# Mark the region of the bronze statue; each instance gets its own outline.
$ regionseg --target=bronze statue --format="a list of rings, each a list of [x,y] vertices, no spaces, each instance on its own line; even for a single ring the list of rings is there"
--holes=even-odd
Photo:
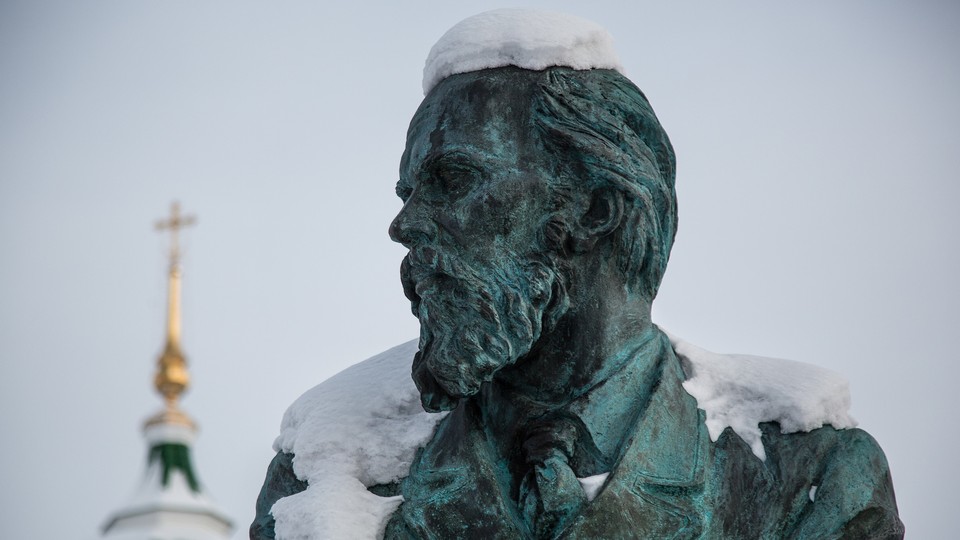
[[[367,487],[377,495],[401,494],[404,500],[385,526],[384,538],[819,538],[903,538],[889,473],[881,448],[862,430],[824,427],[805,433],[782,434],[777,423],[761,424],[765,461],[729,429],[712,442],[697,403],[683,388],[684,366],[663,332],[651,322],[650,309],[666,267],[677,225],[673,147],[645,97],[635,85],[615,70],[554,67],[538,70],[504,66],[451,74],[431,89],[411,122],[396,191],[405,205],[390,226],[390,237],[410,250],[401,267],[402,287],[422,325],[418,350],[411,371],[426,411],[449,411],[399,484]],[[268,473],[251,538],[273,538],[269,508],[277,499],[307,487],[291,473],[290,455],[280,454]],[[588,477],[601,486],[589,494],[583,485]]]

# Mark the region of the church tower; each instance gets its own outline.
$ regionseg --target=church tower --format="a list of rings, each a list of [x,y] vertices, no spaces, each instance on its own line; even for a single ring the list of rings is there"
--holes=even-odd
[[[140,486],[124,506],[109,516],[102,528],[104,538],[112,540],[226,540],[232,529],[232,522],[208,497],[202,487],[191,459],[191,447],[197,432],[196,423],[179,407],[179,398],[189,385],[189,374],[180,341],[181,320],[180,299],[181,277],[179,230],[196,222],[192,216],[181,216],[178,204],[173,202],[170,219],[157,222],[157,230],[170,230],[171,237],[165,346],[158,360],[154,386],[165,402],[163,410],[146,420],[143,429],[148,448],[147,469]]]

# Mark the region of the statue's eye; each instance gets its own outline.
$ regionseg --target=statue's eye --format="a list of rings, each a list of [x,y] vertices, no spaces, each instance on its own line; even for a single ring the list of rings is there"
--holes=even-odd
[[[456,181],[456,176],[455,172],[445,167],[441,167],[434,171],[433,176],[439,183],[445,187],[451,187]]]
[[[415,178],[415,185],[420,198],[437,202],[458,200],[465,196],[478,185],[482,175],[476,161],[461,153],[455,152],[425,159]],[[402,181],[398,186],[398,196],[401,188]]]
[[[458,197],[463,195],[470,191],[476,184],[479,176],[478,171],[472,167],[458,163],[445,163],[435,167],[431,174],[432,180],[441,191],[450,196]]]

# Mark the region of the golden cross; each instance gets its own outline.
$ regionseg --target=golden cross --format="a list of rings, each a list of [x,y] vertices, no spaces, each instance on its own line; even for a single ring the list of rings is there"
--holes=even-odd
[[[175,200],[171,206],[171,211],[170,218],[166,220],[161,219],[157,221],[155,226],[158,231],[170,230],[171,237],[170,256],[170,263],[171,267],[178,266],[180,257],[179,234],[180,229],[196,224],[195,216],[191,215],[181,215],[179,203]]]

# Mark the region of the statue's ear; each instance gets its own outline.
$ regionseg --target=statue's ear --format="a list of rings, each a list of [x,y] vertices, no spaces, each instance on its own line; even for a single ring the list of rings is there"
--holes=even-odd
[[[577,225],[570,238],[574,252],[586,252],[591,250],[599,239],[615,231],[621,224],[624,214],[624,196],[620,191],[613,189],[597,189],[590,194],[589,205],[579,218]]]

